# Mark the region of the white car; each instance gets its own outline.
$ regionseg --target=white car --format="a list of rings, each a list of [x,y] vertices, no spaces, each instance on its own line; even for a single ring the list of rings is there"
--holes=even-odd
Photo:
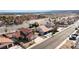
[[[71,34],[73,35],[70,35],[69,40],[76,40],[76,37],[79,35],[75,34]]]

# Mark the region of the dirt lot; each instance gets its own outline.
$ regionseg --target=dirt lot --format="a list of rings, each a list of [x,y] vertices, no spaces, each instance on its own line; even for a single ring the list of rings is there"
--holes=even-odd
[[[64,45],[59,48],[62,49],[72,49],[73,47],[71,46],[75,46],[75,42],[74,42],[71,40],[67,40]]]

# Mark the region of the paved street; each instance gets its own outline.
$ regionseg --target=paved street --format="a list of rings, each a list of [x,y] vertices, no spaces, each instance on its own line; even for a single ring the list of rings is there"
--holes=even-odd
[[[75,31],[75,26],[76,28],[78,24],[79,26],[79,21],[76,22],[63,30],[64,31],[56,33],[53,37],[52,37],[37,45],[31,48],[32,49],[52,49],[56,48],[60,43],[61,45],[61,41],[62,42],[71,34]]]

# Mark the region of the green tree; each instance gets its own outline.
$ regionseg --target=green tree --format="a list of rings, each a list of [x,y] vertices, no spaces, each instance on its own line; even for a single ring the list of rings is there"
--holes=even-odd
[[[36,21],[34,24],[35,27],[38,27],[39,25]]]

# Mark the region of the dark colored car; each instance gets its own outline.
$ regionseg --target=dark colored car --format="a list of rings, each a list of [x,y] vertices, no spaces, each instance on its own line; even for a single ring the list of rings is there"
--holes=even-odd
[[[71,34],[73,35],[70,35],[69,40],[76,40],[76,37],[79,35],[75,34]]]

